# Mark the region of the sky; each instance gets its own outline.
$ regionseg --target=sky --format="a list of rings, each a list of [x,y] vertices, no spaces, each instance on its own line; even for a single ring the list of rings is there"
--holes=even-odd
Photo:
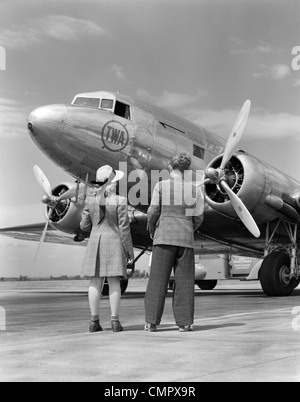
[[[300,69],[295,68],[293,49],[300,45],[300,0],[70,0],[0,0],[0,168],[1,174],[0,201],[0,228],[44,221],[43,207],[40,201],[42,195],[33,175],[32,167],[36,164],[42,168],[53,187],[63,181],[73,182],[72,178],[55,165],[35,146],[27,132],[27,115],[37,106],[56,103],[70,103],[76,93],[100,90],[119,91],[133,97],[141,95],[152,103],[161,106],[213,131],[224,139],[228,137],[240,108],[246,99],[250,99],[252,103],[249,119],[240,147],[271,165],[300,180]],[[84,250],[75,247],[43,245],[41,256],[35,265],[32,258],[37,244],[7,239],[0,235],[0,276],[80,274]]]

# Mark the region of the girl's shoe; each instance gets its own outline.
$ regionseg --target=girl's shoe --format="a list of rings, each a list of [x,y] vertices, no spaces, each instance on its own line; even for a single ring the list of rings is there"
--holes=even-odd
[[[121,324],[118,320],[112,320],[111,323],[112,328],[113,332],[122,332],[123,330],[123,328]]]
[[[89,331],[90,333],[94,333],[103,331],[103,329],[100,324],[99,321],[95,321],[97,322],[91,322],[90,324]]]

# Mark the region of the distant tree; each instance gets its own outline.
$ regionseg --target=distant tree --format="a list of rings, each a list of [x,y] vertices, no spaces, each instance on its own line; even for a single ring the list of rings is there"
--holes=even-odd
[[[59,280],[67,280],[70,278],[66,275],[63,275],[59,277]]]
[[[27,280],[27,276],[24,276],[20,275],[20,281],[26,281]]]

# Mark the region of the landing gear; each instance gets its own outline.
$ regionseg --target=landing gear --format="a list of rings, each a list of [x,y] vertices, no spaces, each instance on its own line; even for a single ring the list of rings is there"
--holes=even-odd
[[[213,290],[216,286],[218,282],[218,280],[199,280],[195,281],[196,285],[202,290]]]
[[[141,252],[134,260],[132,264],[128,265],[127,266],[127,279],[121,279],[120,283],[121,289],[121,294],[124,295],[127,289],[128,285],[128,280],[133,276],[135,269],[135,264],[148,249],[146,248],[144,248]],[[108,296],[109,294],[109,286],[106,278],[105,280],[102,291],[102,296]]]
[[[120,282],[121,289],[121,293],[122,295],[126,292],[128,285],[128,280],[122,279]],[[103,286],[102,292],[102,296],[108,296],[109,294],[109,286],[106,279],[105,282]]]
[[[265,258],[262,264],[260,271],[260,280],[264,293],[268,296],[290,296],[295,288],[299,285],[300,278],[291,277],[290,256],[286,254],[279,252],[274,251]]]
[[[271,251],[271,242],[281,222],[279,220],[272,234],[270,234],[270,225],[267,226],[265,256],[259,273],[259,277],[264,293],[268,296],[278,297],[289,296],[293,293],[293,290],[300,284],[300,268],[298,264],[297,251],[297,233],[298,225],[284,222],[285,227],[291,242],[289,246]]]
[[[199,280],[195,281],[195,283],[200,289],[205,291],[209,290],[213,290],[216,286],[218,282],[218,280]],[[168,290],[174,291],[175,289],[175,281],[173,280],[174,281],[169,281]]]

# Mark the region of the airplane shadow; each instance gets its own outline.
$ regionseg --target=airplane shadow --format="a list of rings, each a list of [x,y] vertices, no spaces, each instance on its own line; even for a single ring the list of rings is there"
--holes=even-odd
[[[238,296],[261,297],[265,296],[263,292],[264,291],[256,290],[243,290],[231,290],[223,291],[214,290],[210,291],[203,291],[195,292],[195,297],[197,298],[207,296],[216,296],[216,297],[233,295]]]
[[[287,297],[275,296],[268,296],[262,291],[264,290],[213,290],[211,291],[203,291],[195,292],[195,296],[196,298],[206,296],[214,296],[214,297],[234,295],[235,296],[241,296],[247,298],[252,298],[252,297],[268,299],[283,299]],[[293,297],[299,297],[300,295],[300,289],[298,288],[293,291],[293,293],[289,296],[287,296],[288,298]]]
[[[262,290],[238,290],[235,289],[231,290],[214,290],[210,291],[196,290],[195,293],[195,298],[198,298],[208,296],[220,297],[233,295],[236,296],[242,296],[246,298],[250,298],[254,297],[267,299],[265,298],[273,299],[282,298],[278,296],[272,297],[265,295]],[[86,298],[88,291],[86,290],[73,291],[51,290],[44,290],[40,292],[43,294],[53,294],[66,295],[78,297],[82,297]],[[141,299],[145,297],[145,291],[132,291],[128,290],[122,297],[128,299]],[[296,288],[290,297],[300,297],[300,288]],[[168,291],[166,298],[172,298],[173,296],[172,291]],[[102,296],[102,298],[108,298],[108,296]]]
[[[193,332],[201,332],[206,331],[213,330],[221,328],[232,327],[238,327],[245,326],[245,323],[229,323],[227,324],[209,325],[195,325],[194,328]]]
[[[243,291],[230,290],[226,291],[196,291],[194,296],[197,298],[208,296],[220,297],[232,295],[238,296],[259,297],[266,297],[264,293],[260,290],[256,291]],[[128,299],[143,298],[145,297],[145,291],[130,291],[126,293],[122,296]],[[168,298],[172,298],[173,296],[173,292],[169,290],[166,296]]]
[[[193,327],[193,331],[189,332],[190,333],[207,331],[212,330],[229,327],[238,327],[243,326],[246,324],[244,323],[227,323],[227,324],[205,325],[194,325]],[[157,331],[152,333],[155,335],[156,334],[168,332],[178,332],[178,328],[174,326],[172,327],[171,327],[167,325],[160,325]],[[144,325],[135,325],[131,326],[126,326],[123,331],[138,331],[145,332],[144,329]]]

